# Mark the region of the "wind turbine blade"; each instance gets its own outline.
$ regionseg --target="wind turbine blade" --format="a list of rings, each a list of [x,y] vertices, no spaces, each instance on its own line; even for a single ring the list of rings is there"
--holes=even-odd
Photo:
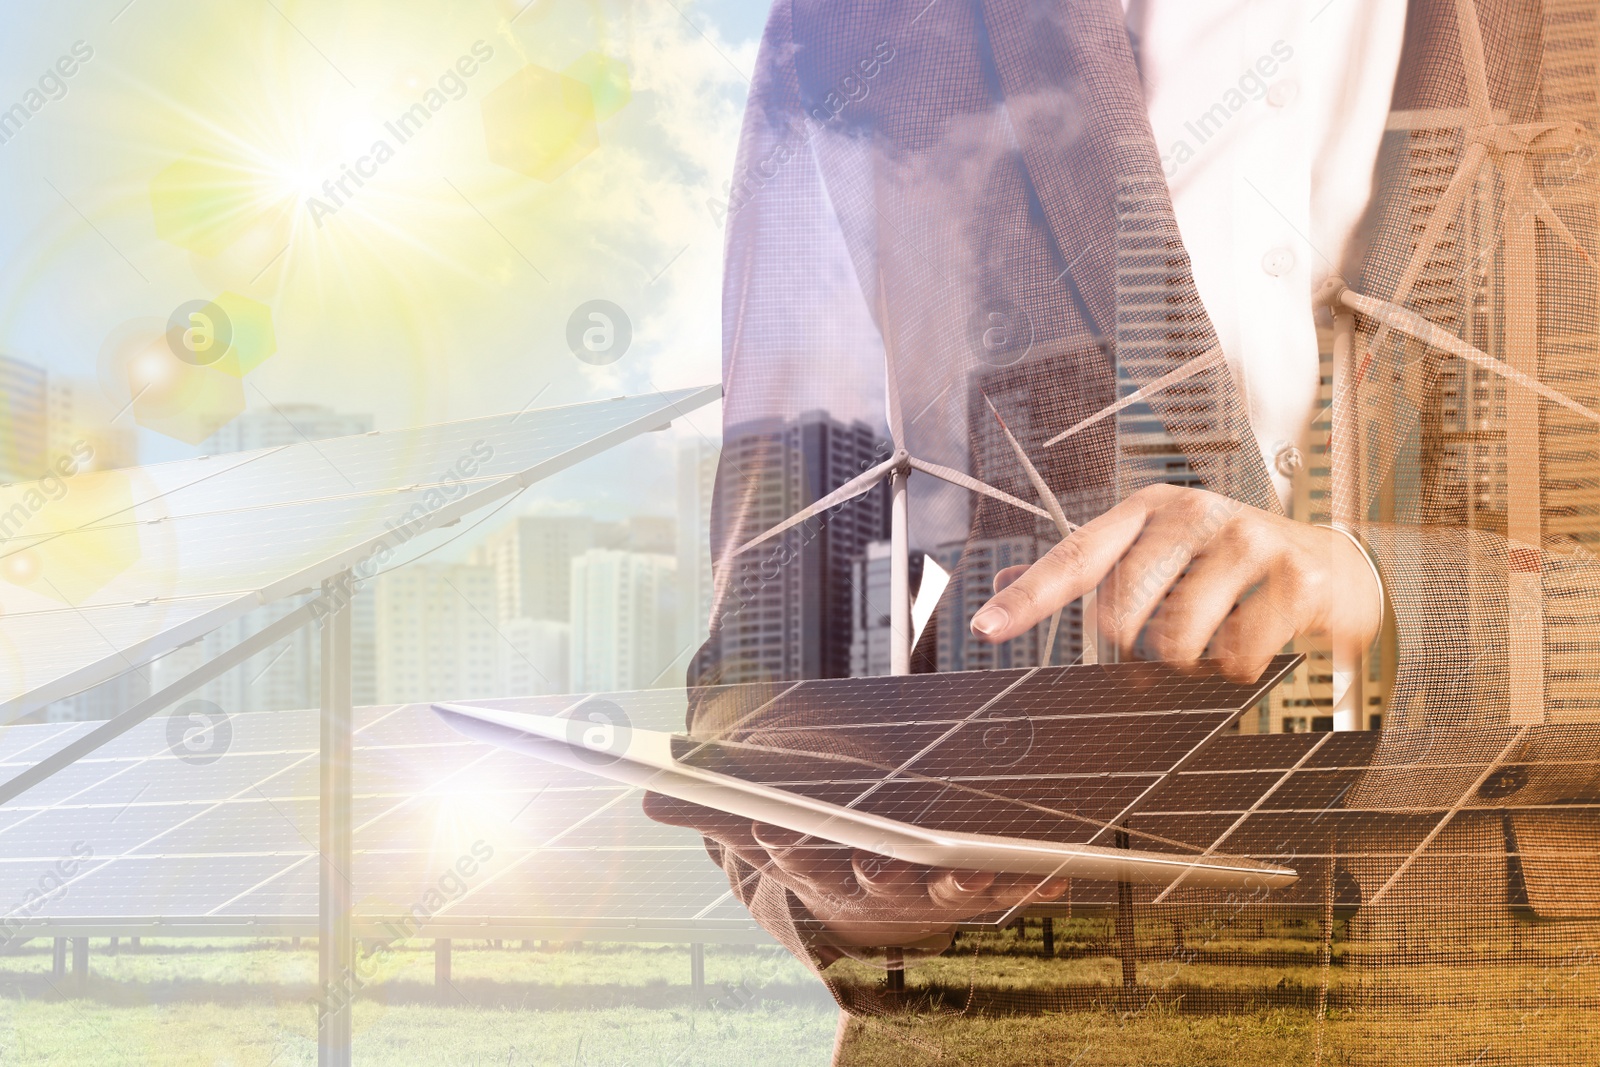
[[[897,371],[897,342],[891,323],[890,312],[884,273],[880,267],[879,273],[878,314],[885,358],[886,394],[887,414],[891,438],[897,449],[907,449],[904,429]]]
[[[1593,268],[1600,268],[1560,218],[1546,198],[1530,184],[1523,189],[1523,194],[1533,201],[1535,214],[1545,225],[1559,236]]]
[[[913,468],[957,486],[984,495],[1001,502],[1031,513],[1041,518],[1053,520],[1053,516],[1042,508],[1008,494],[959,471],[912,457],[909,462]]]
[[[1490,125],[1493,121],[1490,103],[1483,44],[1475,0],[1456,0],[1455,9],[1470,110],[1477,125]]]
[[[1044,443],[1043,447],[1050,447],[1092,425],[1123,410],[1172,385],[1195,375],[1215,364],[1224,363],[1222,348],[1216,347],[1137,389],[1057,435]]]
[[[1451,354],[1494,373],[1537,394],[1547,400],[1571,411],[1592,422],[1600,423],[1600,414],[1546,385],[1537,379],[1470,345],[1423,317],[1391,303],[1362,295],[1346,288],[1340,299],[1345,305],[1370,318],[1386,323],[1428,345]]]
[[[911,647],[914,651],[950,581],[950,574],[930,555],[924,555],[922,574],[917,594],[912,604],[911,613],[913,628]]]
[[[1487,146],[1473,141],[1465,150],[1457,169],[1445,191],[1438,200],[1404,272],[1397,283],[1391,299],[1394,305],[1403,305],[1450,222],[1459,210],[1471,185],[1475,182],[1488,152]],[[1380,320],[1379,327],[1368,349],[1367,361],[1380,350],[1387,335],[1388,323]],[[1365,360],[1358,376],[1365,371]],[[1470,5],[1473,0],[1464,0]]]
[[[1039,662],[1040,666],[1047,666],[1051,665],[1063,610],[1059,608],[1052,617],[1048,631],[1043,652]]]
[[[864,472],[777,525],[742,545],[730,555],[736,556],[786,531],[796,525],[866,492],[890,473],[894,466],[894,460],[890,459]]]
[[[1039,500],[1050,513],[1050,521],[1056,524],[1056,528],[1064,538],[1077,528],[1067,521],[1067,513],[1061,510],[1061,503],[1050,490],[1039,470],[1028,457],[1000,414],[1000,409],[994,406],[994,401],[985,396],[983,401],[994,414],[995,421],[1000,424],[1000,430],[1011,444],[1011,451],[1016,453],[1017,459],[1033,484],[1033,491],[1039,494]]]

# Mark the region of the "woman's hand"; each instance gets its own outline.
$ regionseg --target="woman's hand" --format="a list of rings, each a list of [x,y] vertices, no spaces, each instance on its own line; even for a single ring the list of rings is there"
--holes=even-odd
[[[773,878],[799,899],[810,915],[826,927],[829,943],[840,948],[900,947],[935,951],[948,945],[955,923],[1033,902],[1059,899],[1068,886],[1065,880],[933,869],[887,859],[876,854],[848,848],[657,794],[646,793],[645,812],[656,821],[692,828],[735,854],[761,876]]]
[[[1066,605],[1097,588],[1099,632],[1127,655],[1142,633],[1147,656],[1185,668],[1207,655],[1217,660],[1222,674],[1235,681],[1252,682],[1289,641],[1299,636],[1331,651],[1336,665],[1356,664],[1382,624],[1382,592],[1362,551],[1342,532],[1276,516],[1204,490],[1153,484],[1072,533],[1032,566],[1008,568],[995,577],[996,595],[973,617],[972,630],[982,640],[995,644],[1019,636]]]

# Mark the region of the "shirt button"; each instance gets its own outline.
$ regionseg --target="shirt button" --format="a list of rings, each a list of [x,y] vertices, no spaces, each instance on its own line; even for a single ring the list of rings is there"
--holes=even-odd
[[[1263,257],[1261,262],[1263,271],[1272,277],[1281,277],[1287,274],[1294,268],[1296,260],[1293,250],[1287,247],[1280,247],[1268,251]]]
[[[1274,460],[1274,465],[1278,473],[1286,478],[1293,478],[1303,467],[1303,456],[1298,448],[1292,445],[1285,445],[1277,450]]]
[[[1271,106],[1280,108],[1285,107],[1294,102],[1298,95],[1298,83],[1292,79],[1284,79],[1272,85],[1269,89],[1267,95],[1267,101]]]

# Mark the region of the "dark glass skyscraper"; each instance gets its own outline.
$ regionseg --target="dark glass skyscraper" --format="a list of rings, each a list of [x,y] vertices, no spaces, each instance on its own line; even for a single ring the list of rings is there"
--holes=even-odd
[[[703,650],[696,671],[701,678],[732,682],[850,676],[851,563],[871,542],[889,536],[886,483],[728,562],[727,589],[718,627]],[[809,411],[790,421],[759,421],[731,428],[726,436],[719,470],[713,540],[720,547],[736,536],[749,539],[779,523],[890,455],[881,432],[863,422],[842,423],[824,411]]]

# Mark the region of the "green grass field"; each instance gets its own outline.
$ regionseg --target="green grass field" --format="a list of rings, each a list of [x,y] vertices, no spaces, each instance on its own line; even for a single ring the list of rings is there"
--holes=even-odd
[[[1119,961],[1104,955],[1104,923],[1075,920],[1057,923],[1057,958],[1041,958],[1037,929],[1025,940],[1010,932],[963,936],[954,951],[909,970],[905,993],[885,1015],[856,1022],[847,1049],[848,1067],[981,1064],[985,1067],[1196,1067],[1268,1067],[1408,1063],[1472,1065],[1595,1063],[1600,1037],[1592,972],[1562,956],[1470,967],[1355,965],[1336,942],[1337,965],[1323,966],[1302,928],[1256,929],[1179,960],[1146,954],[1134,990],[1124,989]],[[374,957],[353,1013],[357,1064],[681,1067],[828,1064],[838,1014],[823,984],[778,948],[706,948],[707,999],[694,996],[686,946],[592,945],[543,949],[456,942],[450,987],[435,989],[431,945],[422,942]],[[295,950],[285,941],[160,941],[112,954],[96,939],[85,989],[74,978],[52,979],[49,942],[37,941],[0,958],[0,1064],[165,1065],[314,1065],[315,950],[310,942]],[[849,960],[830,969],[829,976],[870,995],[882,990],[883,972]]]
[[[713,995],[732,989],[748,991],[722,1006],[696,1006],[689,983],[689,954],[684,946],[587,946],[580,952],[488,948],[482,943],[456,943],[451,986],[443,1000],[434,988],[431,946],[402,949],[380,958],[376,979],[357,1000],[354,1012],[355,1061],[363,1065],[659,1065],[663,1067],[827,1064],[838,1015],[824,988],[787,954],[775,949],[706,948],[707,981]],[[314,944],[291,952],[286,942],[145,941],[137,952],[123,945],[114,957],[98,938],[92,942],[89,982],[79,996],[72,976],[52,982],[49,944],[38,940],[15,955],[0,956],[0,1064],[144,1065],[155,1064],[295,1067],[316,1064],[313,1006],[317,965]]]

